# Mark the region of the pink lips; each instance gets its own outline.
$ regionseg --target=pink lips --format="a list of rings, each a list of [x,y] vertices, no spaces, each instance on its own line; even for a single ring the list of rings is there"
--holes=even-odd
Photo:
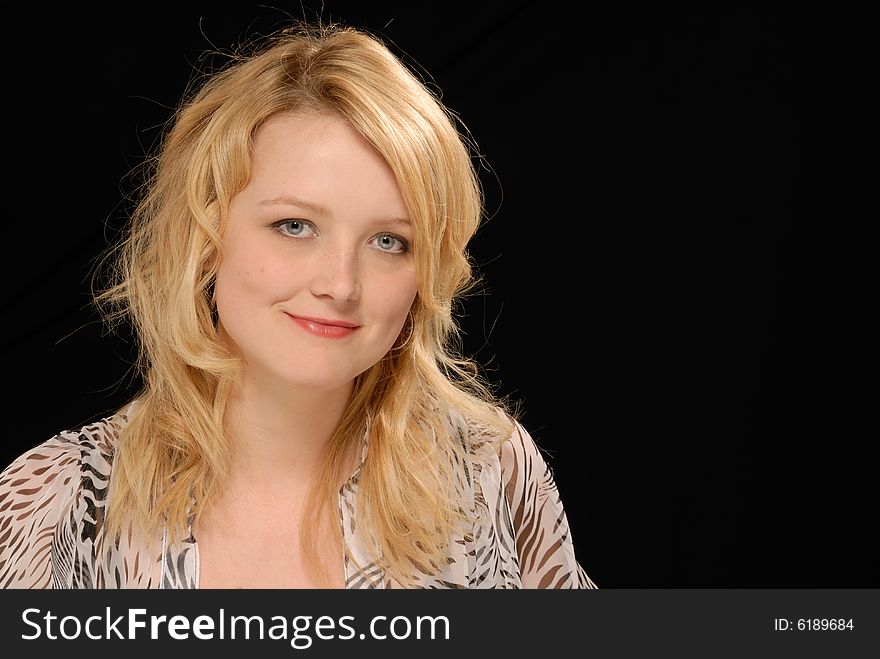
[[[331,338],[335,339],[347,337],[354,333],[360,326],[354,323],[347,321],[308,317],[301,317],[287,314],[294,322],[305,330],[314,335],[325,338]]]

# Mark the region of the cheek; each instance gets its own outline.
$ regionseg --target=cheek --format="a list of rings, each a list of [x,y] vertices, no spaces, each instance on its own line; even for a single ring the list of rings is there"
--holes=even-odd
[[[389,317],[402,324],[415,299],[417,291],[416,281],[414,273],[410,276],[401,278],[395,282],[391,282],[380,291],[380,295],[386,308]]]
[[[232,254],[229,259],[222,263],[217,275],[217,291],[218,301],[224,296],[228,302],[235,298],[239,298],[241,302],[250,301],[262,301],[282,298],[290,285],[295,283],[296,272],[291,272],[291,268],[283,268],[281,263],[270,254],[262,253],[259,258],[252,255]]]
[[[369,285],[363,288],[364,295],[360,301],[364,318],[371,318],[376,327],[383,327],[383,333],[396,335],[400,330],[415,299],[417,290],[414,274],[407,276],[398,273],[393,276],[378,276],[370,277]]]

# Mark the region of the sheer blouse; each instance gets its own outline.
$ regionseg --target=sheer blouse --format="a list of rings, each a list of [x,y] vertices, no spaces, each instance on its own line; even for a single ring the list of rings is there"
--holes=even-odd
[[[141,537],[131,524],[115,543],[104,537],[103,522],[116,439],[132,406],[77,430],[65,430],[18,457],[0,475],[0,588],[199,588],[199,547],[190,529],[189,536],[173,543],[166,529],[152,537]],[[420,588],[593,588],[597,587],[577,561],[566,515],[551,471],[528,432],[515,420],[513,434],[498,447],[482,440],[460,416],[449,420],[471,457],[460,465],[456,487],[471,514],[472,523],[449,541],[447,559],[441,573],[416,574]],[[360,472],[370,448],[365,434],[359,466],[338,492],[338,511],[344,539],[345,588],[400,588],[381,568],[381,562],[367,552],[354,522]]]

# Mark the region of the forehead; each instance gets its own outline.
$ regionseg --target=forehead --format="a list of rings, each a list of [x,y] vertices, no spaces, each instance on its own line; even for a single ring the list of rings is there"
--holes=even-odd
[[[393,171],[378,151],[344,118],[330,114],[286,114],[272,117],[257,130],[253,141],[251,179],[242,194],[253,202],[289,197],[308,201],[329,215],[338,210],[352,210],[359,205],[366,209],[406,217],[407,209]]]

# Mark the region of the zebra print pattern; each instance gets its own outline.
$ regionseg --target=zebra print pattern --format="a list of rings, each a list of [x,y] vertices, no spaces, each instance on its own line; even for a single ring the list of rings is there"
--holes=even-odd
[[[103,519],[116,437],[127,420],[127,410],[75,431],[63,431],[18,458],[0,474],[0,588],[199,588],[199,546],[192,534],[173,543],[166,532],[155,538],[143,538],[132,525],[117,541],[104,540]],[[459,415],[450,415],[448,429],[466,446],[467,461],[458,461],[456,488],[473,521],[471,528],[450,542],[446,563],[441,572],[413,574],[421,588],[597,588],[577,561],[564,509],[550,470],[529,434],[519,423],[500,451]],[[339,492],[339,512],[346,549],[344,561],[346,589],[398,588],[402,587],[381,570],[381,558],[368,554],[354,521],[361,467],[369,451],[365,435],[360,465]]]

